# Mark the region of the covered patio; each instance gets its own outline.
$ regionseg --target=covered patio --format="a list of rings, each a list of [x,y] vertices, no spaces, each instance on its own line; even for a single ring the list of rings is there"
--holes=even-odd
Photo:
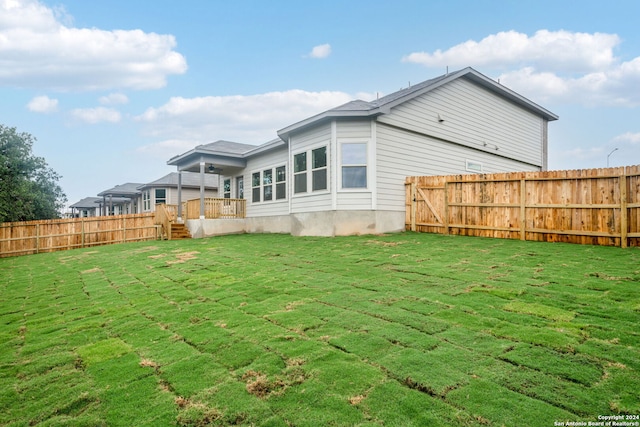
[[[225,183],[217,188],[223,188],[223,197],[219,199],[207,199],[204,194],[205,174],[219,174],[223,172],[229,177],[240,173],[246,165],[246,160],[242,155],[256,146],[226,141],[217,141],[212,143],[198,146],[191,150],[170,159],[166,164],[176,166],[178,173],[178,201],[176,209],[176,221],[181,222],[187,219],[208,219],[229,217],[236,218],[244,218],[246,207],[243,191],[243,183],[241,178],[236,186],[236,197],[232,199],[230,183]],[[200,195],[199,199],[183,202],[182,195],[182,172],[195,172],[200,174]]]

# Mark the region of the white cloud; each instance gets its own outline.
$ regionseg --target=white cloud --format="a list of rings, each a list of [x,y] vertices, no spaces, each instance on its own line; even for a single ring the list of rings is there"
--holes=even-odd
[[[458,67],[473,66],[495,68],[502,68],[511,66],[532,65],[539,69],[565,70],[574,72],[599,70],[610,66],[614,61],[613,48],[620,44],[620,38],[614,34],[593,33],[595,34],[540,30],[531,37],[515,31],[500,32],[486,37],[479,42],[471,40],[452,47],[445,51],[437,50],[432,53],[420,52],[412,53],[404,57],[403,61],[416,63],[431,67],[443,68],[447,66]]]
[[[159,137],[164,141],[158,149],[163,149],[177,141],[176,150],[169,157],[179,154],[184,151],[184,141],[190,141],[189,149],[196,145],[222,139],[245,143],[263,143],[277,137],[277,130],[352,100],[352,96],[342,92],[308,92],[300,90],[292,90],[283,92],[273,92],[248,96],[212,96],[191,98],[173,97],[165,104],[156,108],[150,108],[135,119],[146,125],[146,134],[155,137]],[[145,149],[152,150],[154,146],[146,146]]]
[[[47,96],[37,96],[30,101],[27,105],[28,110],[33,112],[44,113],[50,113],[58,111],[58,100],[50,98]]]
[[[176,43],[174,36],[149,33],[138,30],[116,30],[110,31],[93,28],[75,28],[64,25],[72,20],[59,9],[53,10],[36,0],[0,0],[0,86],[33,87],[44,87],[57,90],[94,90],[116,88],[153,89],[165,86],[168,75],[185,73],[187,67],[185,58],[174,50]]]
[[[108,95],[100,97],[99,101],[101,105],[119,105],[126,104],[130,101],[127,96],[121,93],[112,93]]]
[[[315,46],[308,55],[309,57],[319,59],[323,59],[329,56],[332,52],[330,44],[323,44],[321,45]]]
[[[97,108],[75,109],[71,111],[71,116],[80,121],[91,124],[95,124],[103,122],[117,123],[121,121],[121,113],[114,109],[103,107],[95,107]]]
[[[614,138],[613,139],[614,142],[627,142],[634,145],[639,144],[640,144],[640,132],[634,133],[630,132],[626,132],[626,133],[618,136]]]
[[[166,140],[138,147],[136,151],[145,155],[146,156],[152,156],[162,161],[166,161],[172,157],[180,154],[194,148],[199,143],[193,143],[195,141],[179,139],[169,139]]]
[[[479,71],[498,70],[498,78],[502,84],[539,102],[555,101],[588,105],[613,105],[630,107],[640,105],[640,56],[628,61],[622,61],[614,55],[614,49],[622,42],[617,34],[538,30],[532,37],[515,31],[502,32],[488,36],[478,42],[470,40],[443,51],[411,53],[403,58],[404,62],[418,63],[430,67],[477,67]]]

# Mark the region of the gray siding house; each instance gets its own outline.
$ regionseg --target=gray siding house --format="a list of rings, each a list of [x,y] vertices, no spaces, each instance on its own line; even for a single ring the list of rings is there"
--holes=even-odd
[[[466,68],[412,86],[370,102],[356,100],[293,124],[278,131],[278,138],[258,146],[221,141],[199,146],[167,161],[181,172],[218,173],[226,196],[247,199],[246,218],[229,224],[213,223],[205,218],[186,224],[195,237],[230,232],[272,232],[327,236],[392,232],[404,230],[405,212],[405,176],[546,170],[547,164],[547,122],[557,120],[558,116],[471,68]]]
[[[138,193],[138,205],[141,207],[140,212],[154,212],[156,204],[169,204],[174,205],[178,204],[178,185],[180,181],[183,200],[197,199],[200,195],[200,175],[195,173],[180,173],[172,172],[152,182],[137,187]],[[204,177],[204,183],[205,197],[218,197],[218,184],[219,178],[217,175],[207,174]]]

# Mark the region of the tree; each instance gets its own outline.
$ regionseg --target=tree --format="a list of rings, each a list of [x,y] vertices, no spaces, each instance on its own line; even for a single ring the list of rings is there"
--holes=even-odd
[[[43,158],[34,156],[31,151],[36,138],[27,133],[19,133],[16,129],[0,125],[0,223],[4,222],[23,221],[58,218],[67,198],[58,183],[61,176],[51,169]]]

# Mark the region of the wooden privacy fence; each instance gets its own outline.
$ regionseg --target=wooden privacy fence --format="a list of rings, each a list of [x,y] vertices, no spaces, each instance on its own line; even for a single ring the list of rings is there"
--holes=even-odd
[[[406,229],[424,232],[542,241],[617,246],[640,246],[640,165],[626,167],[599,169],[440,176],[406,177]]]
[[[154,213],[137,214],[52,220],[6,223],[0,224],[0,257],[32,254],[118,243],[148,240],[154,240],[159,238],[159,227],[154,224]]]

